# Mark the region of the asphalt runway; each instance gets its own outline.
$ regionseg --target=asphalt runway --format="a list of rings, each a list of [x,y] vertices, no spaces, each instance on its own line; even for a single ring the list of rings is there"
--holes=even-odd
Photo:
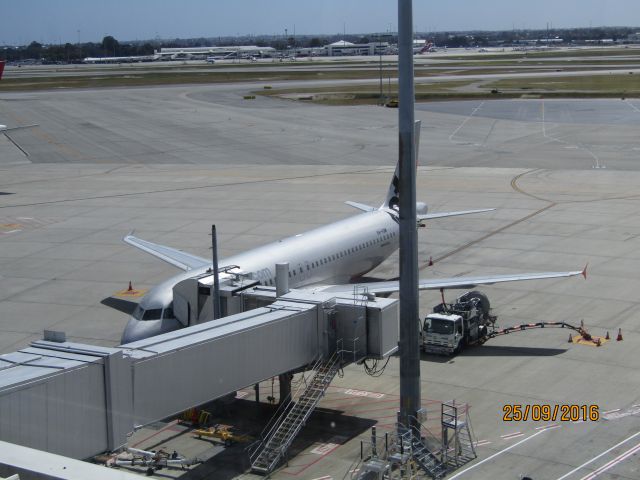
[[[417,196],[435,211],[495,207],[495,213],[433,221],[418,234],[421,277],[580,269],[589,261],[588,279],[527,282],[485,288],[502,326],[539,321],[583,322],[593,334],[614,336],[600,348],[568,343],[566,330],[544,329],[504,336],[453,358],[422,356],[423,396],[431,428],[436,428],[441,401],[469,403],[479,458],[450,478],[518,478],[525,474],[537,480],[639,479],[637,448],[640,437],[640,373],[638,369],[640,264],[640,179],[636,159],[639,146],[636,134],[640,103],[630,100],[518,100],[489,102],[448,102],[418,105],[416,115],[423,123]],[[341,202],[350,200],[377,205],[383,200],[397,156],[397,110],[375,107],[327,107],[270,99],[242,100],[244,85],[1,94],[0,122],[9,126],[39,123],[39,127],[9,133],[14,143],[0,136],[0,353],[12,352],[41,337],[43,329],[64,330],[71,340],[109,346],[117,345],[128,315],[109,306],[108,298],[132,281],[135,288],[146,289],[176,272],[174,268],[120,242],[132,228],[139,237],[209,256],[209,225],[216,223],[223,257],[357,213]],[[299,455],[273,478],[341,478],[357,459],[371,420],[382,430],[392,429],[399,389],[398,359],[392,359],[382,377],[368,377],[359,365],[347,367],[343,378],[336,378],[322,405],[334,426],[319,423],[296,444]],[[602,415],[598,422],[503,422],[503,405],[597,405]],[[198,448],[168,425],[167,435],[145,440],[155,430],[140,431],[134,439],[142,449],[157,445],[191,451]],[[222,457],[215,456],[183,478],[234,478],[233,469],[220,477]],[[398,275],[395,255],[370,275],[383,279]],[[438,302],[438,293],[421,293],[421,314]],[[225,454],[242,458],[241,446]],[[235,417],[242,417],[241,402],[236,405]],[[620,327],[625,340],[614,341]]]

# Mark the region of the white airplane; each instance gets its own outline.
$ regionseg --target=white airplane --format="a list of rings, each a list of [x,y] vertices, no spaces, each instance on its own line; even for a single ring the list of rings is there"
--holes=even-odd
[[[368,293],[387,294],[399,291],[399,281],[350,283],[378,266],[398,248],[399,233],[398,188],[398,165],[395,172],[384,203],[378,208],[350,201],[346,203],[364,212],[359,215],[344,219],[219,261],[220,282],[242,273],[263,285],[275,285],[275,264],[287,262],[290,266],[289,287],[351,295],[355,288],[366,287]],[[122,344],[129,343],[187,326],[177,319],[173,309],[173,288],[178,282],[211,272],[213,261],[169,247],[160,245],[127,235],[123,241],[186,271],[168,279],[150,290],[141,300],[132,315],[122,335]],[[587,275],[585,270],[558,272],[546,272],[418,280],[420,289],[470,288],[479,285],[518,281]],[[420,225],[427,220],[491,211],[495,209],[485,209],[435,213],[427,213],[427,206],[420,201],[417,205],[417,221]]]

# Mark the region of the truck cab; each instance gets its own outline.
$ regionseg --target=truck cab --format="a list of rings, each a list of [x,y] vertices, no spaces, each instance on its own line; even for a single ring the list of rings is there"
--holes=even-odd
[[[425,352],[430,353],[452,354],[458,351],[462,348],[463,334],[463,317],[457,314],[431,313],[425,318],[421,332],[423,348]]]

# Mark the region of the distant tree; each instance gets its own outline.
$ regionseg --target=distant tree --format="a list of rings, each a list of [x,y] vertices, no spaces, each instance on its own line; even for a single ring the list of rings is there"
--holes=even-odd
[[[459,35],[455,35],[457,36],[451,36],[447,41],[447,45],[452,48],[467,47],[469,46],[469,41],[468,37]]]
[[[42,54],[42,44],[39,43],[33,40],[25,50],[26,58],[41,58]]]
[[[322,42],[320,38],[316,37],[314,37],[310,39],[309,43],[309,47],[311,47],[313,48],[322,46]]]
[[[139,47],[139,54],[144,55],[150,55],[154,53],[154,47],[152,44],[147,42],[140,46]]]
[[[120,49],[119,42],[112,36],[105,36],[102,41],[102,49],[108,57],[110,55],[117,56]]]

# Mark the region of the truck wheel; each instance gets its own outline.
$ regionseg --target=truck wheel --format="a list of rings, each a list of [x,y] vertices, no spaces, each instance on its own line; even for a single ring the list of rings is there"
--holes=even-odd
[[[460,301],[464,302],[468,302],[474,298],[478,299],[478,304],[481,311],[485,320],[488,318],[490,310],[490,302],[486,294],[480,291],[471,291],[464,294],[460,297]]]

